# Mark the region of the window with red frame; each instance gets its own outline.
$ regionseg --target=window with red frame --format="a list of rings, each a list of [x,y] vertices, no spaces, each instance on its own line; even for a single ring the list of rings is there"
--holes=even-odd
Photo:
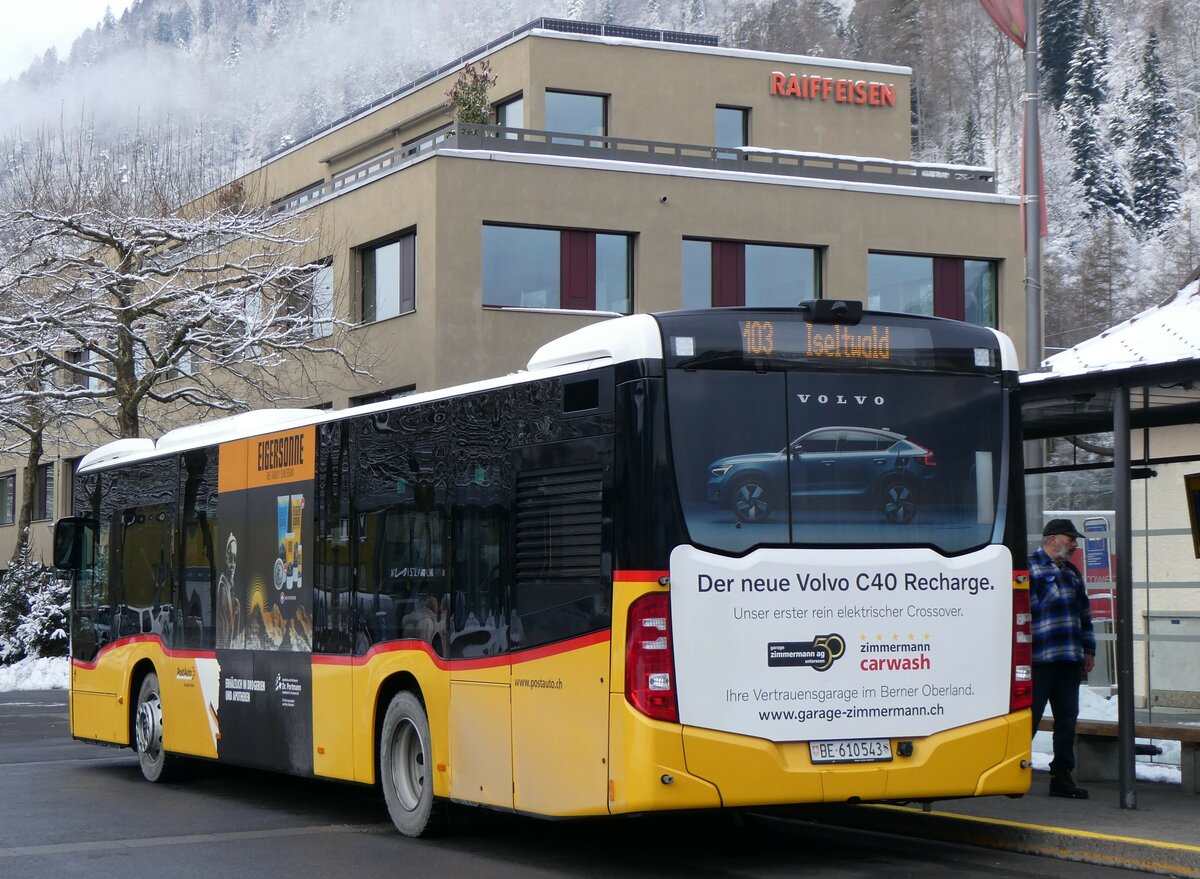
[[[818,253],[814,248],[729,241],[685,239],[682,246],[682,304],[684,308],[744,306],[761,307],[788,307],[819,296]]]
[[[484,225],[482,239],[482,277],[483,305],[488,307],[578,310],[630,314],[632,299],[632,236],[624,234],[493,225]]]
[[[997,271],[995,261],[880,253],[870,253],[868,259],[868,309],[944,317],[991,327],[997,327]]]

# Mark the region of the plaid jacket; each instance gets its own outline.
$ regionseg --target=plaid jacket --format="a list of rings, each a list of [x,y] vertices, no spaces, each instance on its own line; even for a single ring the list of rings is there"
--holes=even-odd
[[[1054,563],[1043,549],[1039,548],[1029,558],[1030,598],[1032,617],[1032,656],[1034,665],[1063,661],[1082,662],[1085,654],[1095,654],[1096,646],[1090,614],[1090,606],[1084,583],[1076,568],[1069,563],[1059,566]]]

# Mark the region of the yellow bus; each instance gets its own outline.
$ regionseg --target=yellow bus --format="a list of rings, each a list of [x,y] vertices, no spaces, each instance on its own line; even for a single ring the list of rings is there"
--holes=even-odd
[[[1010,340],[992,330],[946,320],[862,311],[857,303],[820,300],[789,309],[723,309],[631,316],[602,321],[542,346],[523,373],[340,411],[259,411],[178,429],[157,439],[118,440],[88,454],[77,469],[73,514],[55,526],[55,564],[72,578],[70,730],[76,739],[133,747],[146,780],[161,781],[186,757],[380,786],[398,830],[416,837],[436,829],[450,801],[548,817],[801,803],[917,800],[1026,792],[1030,781],[1030,671],[1025,554],[1016,358]]]

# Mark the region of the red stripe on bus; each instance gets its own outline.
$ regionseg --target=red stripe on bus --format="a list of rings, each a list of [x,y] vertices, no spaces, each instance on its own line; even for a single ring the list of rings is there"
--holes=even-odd
[[[216,650],[188,650],[168,648],[163,642],[161,636],[156,634],[140,634],[121,638],[106,645],[100,649],[94,660],[88,661],[72,658],[71,666],[88,670],[94,670],[100,659],[105,653],[118,648],[140,643],[156,643],[167,657],[175,659],[187,659],[216,658]]]
[[[361,656],[312,654],[313,665],[350,666],[360,667],[368,664],[373,657],[387,653],[405,651],[418,651],[426,654],[440,670],[476,670],[538,660],[610,641],[612,632],[606,629],[550,645],[483,658],[446,660],[436,655],[427,642],[412,639],[385,642],[374,646]]]
[[[619,570],[614,572],[613,578],[615,582],[658,582],[661,578],[669,577],[669,571],[665,570]]]
[[[374,646],[366,653],[360,656],[320,654],[311,654],[313,665],[360,666],[367,664],[373,656],[385,653],[412,650],[424,652],[439,669],[479,669],[537,660],[606,642],[611,638],[611,631],[606,629],[554,644],[484,658],[447,660],[437,656],[427,642],[414,639],[391,641]],[[104,654],[117,648],[139,643],[157,643],[167,657],[177,659],[217,658],[216,650],[180,650],[166,647],[158,634],[140,634],[119,639],[105,646],[91,662],[72,658],[71,666],[93,671]]]

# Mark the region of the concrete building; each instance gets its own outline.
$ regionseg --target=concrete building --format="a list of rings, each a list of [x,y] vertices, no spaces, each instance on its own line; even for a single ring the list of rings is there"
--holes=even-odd
[[[1024,348],[1022,237],[1017,197],[998,194],[990,169],[913,163],[910,145],[910,75],[909,68],[723,48],[711,37],[542,19],[495,40],[275,154],[237,183],[281,213],[303,218],[327,267],[314,278],[314,310],[350,322],[346,338],[374,353],[376,384],[344,378],[320,402],[337,407],[514,371],[546,340],[620,313],[737,305],[789,305],[818,296],[857,299],[876,309],[934,314],[997,326]],[[493,125],[455,125],[447,95],[469,62],[490,66]],[[71,452],[49,465],[35,541],[46,547],[47,527],[69,496]],[[12,549],[15,527],[7,527],[20,481],[18,466],[6,501],[0,473],[0,556]]]

